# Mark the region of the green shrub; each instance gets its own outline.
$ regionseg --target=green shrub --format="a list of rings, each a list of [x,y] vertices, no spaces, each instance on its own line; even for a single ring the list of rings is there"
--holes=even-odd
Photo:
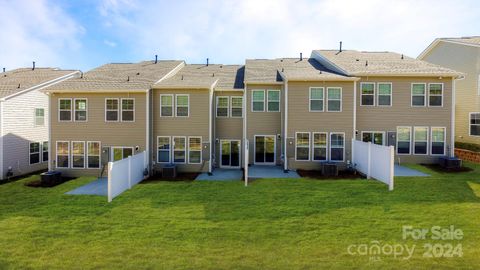
[[[469,143],[459,142],[455,142],[455,147],[458,148],[466,150],[474,151],[475,152],[480,152],[480,146],[479,144]]]

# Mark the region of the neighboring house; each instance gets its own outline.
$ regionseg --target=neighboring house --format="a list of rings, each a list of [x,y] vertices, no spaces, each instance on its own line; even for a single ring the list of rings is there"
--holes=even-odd
[[[456,104],[456,117],[455,121],[456,133],[455,140],[459,142],[475,143],[480,145],[480,36],[475,37],[447,38],[439,38],[435,40],[419,55],[419,59],[454,69],[464,73],[465,79],[456,82],[456,94],[455,98]]]
[[[47,169],[47,164],[49,157],[49,148],[50,150],[48,127],[49,120],[48,97],[40,91],[46,87],[54,85],[67,79],[79,76],[80,72],[72,70],[63,70],[52,68],[23,68],[0,73],[0,180],[41,170]]]
[[[150,156],[151,142],[151,133],[150,133],[152,94],[151,88],[153,84],[170,76],[184,65],[184,61],[148,61],[137,63],[123,63],[107,64],[83,74],[78,78],[69,80],[43,90],[50,96],[50,119],[51,145],[49,169],[60,171],[67,175],[76,176],[85,175],[106,176],[106,170],[105,166],[108,162],[122,159],[141,151],[146,151]]]

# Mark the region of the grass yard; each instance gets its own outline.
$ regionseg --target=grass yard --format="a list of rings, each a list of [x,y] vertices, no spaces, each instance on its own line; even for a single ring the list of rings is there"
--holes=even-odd
[[[241,182],[152,182],[138,185],[126,192],[109,204],[106,197],[65,195],[65,193],[94,179],[80,178],[52,188],[33,188],[24,186],[25,182],[32,180],[35,176],[0,186],[0,269],[176,269],[320,269],[329,268],[404,269],[415,268],[478,269],[480,265],[480,165],[467,164],[475,171],[453,174],[439,173],[422,166],[413,166],[433,176],[422,178],[397,178],[395,190],[389,193],[387,187],[379,182],[367,180],[351,180],[329,181],[274,179],[256,181],[246,189]],[[371,244],[372,240],[391,245],[399,244],[417,247],[409,260],[388,255],[373,258],[368,255],[351,255],[347,250],[350,245]],[[464,235],[462,240],[402,240],[402,225],[428,229],[435,225],[445,227],[452,225],[462,230]],[[462,244],[463,256],[451,258],[423,258],[423,244]]]

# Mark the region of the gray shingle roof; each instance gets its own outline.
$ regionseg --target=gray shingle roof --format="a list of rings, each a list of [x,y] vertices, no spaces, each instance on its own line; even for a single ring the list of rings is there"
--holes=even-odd
[[[315,50],[311,54],[319,54],[339,68],[345,71],[348,75],[355,76],[430,76],[458,76],[462,73],[430,63],[405,56],[397,53],[389,52],[369,52],[350,50],[344,50],[340,52],[337,50]]]
[[[32,68],[22,68],[13,70],[4,73],[0,73],[0,99],[22,91],[27,89],[59,78],[75,72],[75,70],[62,70],[55,68],[35,68],[33,71]]]
[[[239,90],[243,90],[244,66],[238,65],[228,65],[210,64],[208,65],[192,64],[185,66],[173,76],[158,83],[153,87],[158,88],[210,88],[217,80],[216,89]]]
[[[184,61],[158,61],[156,65],[153,61],[147,61],[136,63],[117,63],[107,64],[94,69],[83,74],[83,78],[77,78],[68,80],[48,88],[44,91],[63,92],[106,92],[137,91],[145,91],[151,88],[153,84],[165,76]]]
[[[353,80],[353,78],[338,74],[321,65],[319,62],[312,58],[304,58],[301,60],[298,58],[280,58],[276,59],[250,59],[246,60],[245,79],[246,83],[276,83],[283,82],[282,75],[288,79],[293,81],[298,80]]]

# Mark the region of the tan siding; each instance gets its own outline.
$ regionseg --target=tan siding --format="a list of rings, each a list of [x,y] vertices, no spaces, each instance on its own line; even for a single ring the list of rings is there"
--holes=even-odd
[[[289,108],[288,113],[288,135],[287,154],[290,169],[320,169],[319,162],[303,161],[295,161],[295,132],[345,132],[345,161],[350,160],[351,148],[351,142],[353,131],[353,90],[354,86],[353,82],[289,82],[288,97],[289,99],[288,104]],[[325,87],[325,105],[327,95],[326,91],[327,87],[342,87],[342,112],[309,112],[309,91],[310,87]]]
[[[180,90],[156,89],[153,93],[153,104],[152,108],[153,114],[153,157],[156,161],[157,153],[157,136],[201,136],[203,147],[202,156],[203,160],[202,164],[178,164],[179,171],[191,172],[194,171],[208,171],[209,147],[210,147],[209,138],[209,94],[208,90],[193,89],[189,90]],[[189,94],[189,117],[160,117],[160,94]],[[162,166],[158,163],[157,168]]]
[[[478,87],[480,71],[480,48],[444,42],[440,42],[423,60],[450,68],[465,73],[465,79],[456,82],[456,141],[475,143],[480,144],[480,137],[469,136],[469,112],[480,112],[480,96],[478,92]]]
[[[131,147],[139,146],[139,151],[144,151],[146,146],[146,93],[129,93],[122,94],[118,93],[106,94],[98,93],[78,94],[54,94],[51,98],[51,142],[52,163],[56,158],[56,141],[100,141],[102,147],[120,146]],[[58,98],[88,98],[88,122],[58,122]],[[135,98],[135,122],[105,122],[105,98]],[[59,169],[67,175],[77,176],[84,175],[99,175],[100,170],[96,169]]]
[[[357,120],[358,140],[362,131],[396,131],[398,126],[411,126],[445,127],[447,132],[446,136],[447,150],[450,145],[451,127],[452,82],[451,78],[433,78],[411,77],[407,78],[391,77],[371,77],[367,78],[362,78],[357,84]],[[411,107],[411,83],[427,83],[427,94],[428,92],[428,83],[444,83],[443,107]],[[360,82],[392,82],[392,107],[370,106],[360,106],[361,98]],[[429,162],[435,161],[437,157],[406,155],[401,155],[396,157],[397,161],[410,163]]]
[[[280,111],[283,111],[284,107],[284,103],[283,92],[284,90],[282,85],[249,85],[247,87],[247,126],[247,138],[249,141],[249,163],[254,164],[255,147],[254,149],[254,135],[274,135],[276,138],[276,164],[278,165],[282,164],[281,157],[282,141],[278,139],[277,135],[282,133],[282,119],[281,112],[252,112],[252,90],[281,90]],[[265,102],[265,108],[267,105]]]

